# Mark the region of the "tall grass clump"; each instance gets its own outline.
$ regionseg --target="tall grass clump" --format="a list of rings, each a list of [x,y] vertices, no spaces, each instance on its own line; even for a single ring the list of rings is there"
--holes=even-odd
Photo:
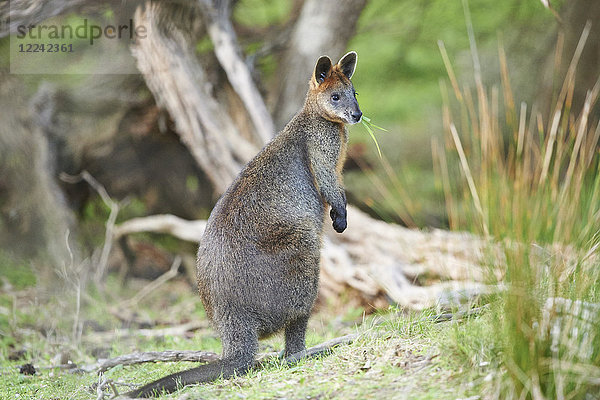
[[[475,74],[475,89],[460,88],[442,42],[440,47],[452,88],[449,92],[442,86],[445,97],[444,117],[445,145],[434,144],[451,227],[475,231],[488,239],[490,275],[502,289],[498,299],[497,338],[502,358],[496,395],[500,398],[529,399],[592,399],[600,393],[600,134],[600,126],[589,113],[598,100],[600,81],[589,89],[582,110],[572,110],[576,67],[589,31],[589,25],[584,31],[563,82],[557,88],[550,111],[537,110],[525,104],[515,105],[505,54],[500,45],[501,87],[486,88],[482,81],[472,30],[470,34]]]

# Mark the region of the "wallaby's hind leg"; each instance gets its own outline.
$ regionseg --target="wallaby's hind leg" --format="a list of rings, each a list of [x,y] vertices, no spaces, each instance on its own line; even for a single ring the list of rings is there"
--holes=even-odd
[[[258,340],[257,333],[252,324],[247,324],[240,321],[233,325],[222,328],[223,358],[217,361],[167,376],[127,393],[126,396],[133,398],[158,396],[163,392],[171,393],[184,386],[213,381],[221,377],[226,378],[236,375],[243,375],[252,367],[258,348]]]
[[[294,320],[287,325],[285,329],[285,346],[284,357],[286,358],[305,349],[305,334],[307,326],[308,320],[308,316],[303,316],[305,317],[300,317]]]
[[[223,361],[227,363],[232,369],[223,369],[223,377],[228,377],[234,374],[239,375],[245,374],[253,365],[255,357],[258,351],[258,334],[253,323],[249,323],[245,321],[237,321],[227,326],[222,326],[220,330],[223,350]]]

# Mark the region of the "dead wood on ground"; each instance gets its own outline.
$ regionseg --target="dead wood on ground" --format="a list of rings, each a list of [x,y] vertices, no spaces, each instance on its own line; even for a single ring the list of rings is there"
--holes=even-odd
[[[321,295],[327,298],[335,298],[345,291],[353,292],[361,304],[381,308],[393,303],[412,309],[423,309],[429,307],[452,308],[489,291],[488,287],[481,283],[485,277],[481,264],[483,255],[484,241],[471,234],[447,232],[439,230],[425,231],[411,229],[375,220],[353,207],[348,207],[348,228],[341,236],[328,231],[324,239],[321,264]],[[169,233],[183,240],[199,242],[205,227],[206,221],[188,221],[172,216],[161,215],[134,219],[116,227],[115,231],[119,236],[141,232],[158,232]]]

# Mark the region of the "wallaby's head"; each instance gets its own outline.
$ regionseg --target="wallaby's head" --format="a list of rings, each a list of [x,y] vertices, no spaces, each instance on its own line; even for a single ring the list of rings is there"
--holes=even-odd
[[[315,96],[318,110],[322,117],[331,121],[352,124],[359,122],[362,116],[356,97],[356,92],[350,79],[354,73],[357,61],[357,52],[351,51],[342,57],[337,64],[333,65],[329,57],[325,56],[320,57],[316,64],[314,72],[311,78],[309,96]]]

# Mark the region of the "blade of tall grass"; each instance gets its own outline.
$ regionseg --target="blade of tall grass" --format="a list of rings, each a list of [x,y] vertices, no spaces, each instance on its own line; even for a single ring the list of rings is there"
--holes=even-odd
[[[486,237],[489,236],[489,231],[483,209],[469,165],[468,161],[463,149],[461,141],[455,126],[451,122],[450,129],[453,140],[459,155],[462,168],[465,174],[475,207],[480,217],[480,222]]]

